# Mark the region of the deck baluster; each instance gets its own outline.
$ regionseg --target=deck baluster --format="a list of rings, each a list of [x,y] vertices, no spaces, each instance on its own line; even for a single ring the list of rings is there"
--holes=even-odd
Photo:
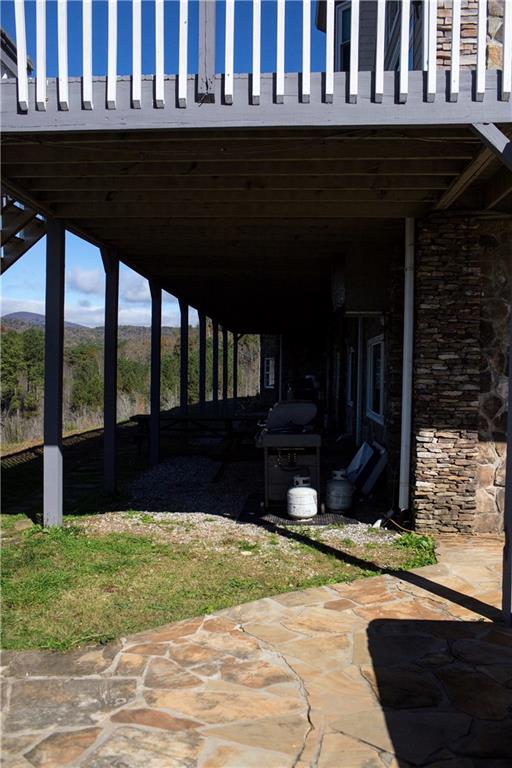
[[[427,77],[427,102],[434,102],[437,88],[437,0],[426,0],[428,3],[428,54]]]
[[[409,85],[409,51],[410,29],[410,0],[402,0],[401,7],[400,47],[399,80],[399,102],[403,103],[407,102]]]
[[[503,57],[502,80],[502,90],[501,97],[503,101],[509,101],[511,96],[512,86],[512,0],[505,0],[504,9],[503,34]]]
[[[46,13],[46,0],[37,0],[36,5],[36,63],[37,67],[36,88],[36,108],[41,111],[46,111]]]
[[[351,7],[350,59],[349,84],[349,103],[356,104],[358,97],[358,90],[359,74],[358,70],[359,64],[359,31],[360,9],[360,4],[359,0],[352,0]]]
[[[284,78],[285,56],[285,0],[277,0],[277,39],[276,62],[276,88],[275,99],[276,103],[280,104],[284,102]]]
[[[452,13],[452,31],[451,54],[450,89],[450,101],[455,103],[458,99],[459,91],[460,67],[460,49],[461,5],[461,0],[453,0]]]
[[[334,96],[334,0],[327,0],[326,11],[326,59],[325,82],[325,99],[326,103],[332,103]]]
[[[18,102],[19,109],[23,112],[28,110],[28,85],[27,62],[26,36],[25,15],[24,0],[15,0],[15,18],[17,57]]]
[[[429,26],[430,22],[429,11],[429,0],[423,0],[422,11],[422,29],[423,35],[422,58],[422,69],[424,72],[428,72],[429,48]]]
[[[116,109],[117,75],[117,0],[109,0],[108,5],[108,61],[107,84],[107,109]]]
[[[67,18],[67,0],[58,0],[57,13],[58,39],[58,97],[59,109],[65,111],[69,110],[68,64]]]
[[[226,0],[225,36],[225,63],[224,86],[224,102],[229,105],[233,103],[233,79],[234,57],[234,0]]]
[[[476,101],[483,101],[485,92],[486,82],[486,53],[487,25],[487,4],[486,0],[478,0],[478,18],[477,41],[477,60],[476,83]]]
[[[383,98],[384,86],[384,52],[385,28],[386,0],[378,0],[377,9],[376,44],[375,82],[375,89],[374,98],[376,103],[381,103]]]
[[[163,108],[165,104],[164,91],[164,7],[163,0],[155,0],[155,108]]]
[[[309,103],[310,99],[311,88],[310,84],[311,80],[310,76],[311,64],[311,0],[303,0],[303,28],[302,51],[302,78],[301,99],[303,103]]]
[[[132,104],[132,108],[137,109],[141,109],[141,0],[132,0],[132,92],[131,96]]]
[[[82,0],[82,49],[83,54],[82,89],[82,105],[85,110],[93,110],[92,77],[92,0]]]
[[[261,89],[261,0],[253,0],[253,24],[252,47],[252,71],[251,94],[251,100],[253,105],[257,105],[260,103]]]
[[[178,85],[178,106],[181,108],[186,108],[187,104],[188,58],[188,0],[180,0],[179,19],[179,62]]]

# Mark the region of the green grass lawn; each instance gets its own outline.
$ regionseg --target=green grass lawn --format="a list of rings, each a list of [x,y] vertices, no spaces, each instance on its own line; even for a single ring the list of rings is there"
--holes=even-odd
[[[277,533],[259,532],[256,542],[244,534],[244,526],[239,526],[240,533],[227,535],[213,546],[204,534],[180,543],[167,541],[153,533],[152,516],[139,515],[137,522],[143,533],[113,532],[101,533],[78,526],[75,521],[61,529],[45,529],[35,526],[28,530],[14,530],[11,520],[3,524],[4,536],[2,563],[2,647],[8,649],[48,648],[62,650],[90,642],[104,642],[131,633],[282,592],[375,575],[381,570],[409,568],[435,562],[432,539],[407,534],[391,542],[382,542],[378,534],[369,544],[356,545],[350,538],[339,539],[335,545],[322,546],[323,533],[316,529],[300,529],[287,538]]]

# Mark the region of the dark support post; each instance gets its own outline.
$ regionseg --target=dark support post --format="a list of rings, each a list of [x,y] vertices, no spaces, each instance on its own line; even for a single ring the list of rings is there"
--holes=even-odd
[[[199,326],[199,400],[200,410],[203,411],[205,406],[206,396],[206,315],[202,312],[198,312]]]
[[[150,386],[150,418],[149,422],[150,440],[150,462],[152,466],[158,464],[160,457],[160,426],[161,372],[161,326],[162,304],[162,289],[154,280],[149,281],[151,296],[151,363]]]
[[[115,252],[104,248],[101,253],[106,276],[105,291],[104,361],[104,488],[107,493],[115,493],[117,485],[116,427],[117,425],[117,354],[118,320],[119,268],[119,261]]]
[[[180,341],[180,407],[183,412],[188,412],[188,360],[189,342],[188,338],[189,322],[188,316],[189,310],[188,305],[183,299],[179,300],[181,322]]]
[[[63,516],[63,471],[62,446],[63,354],[65,251],[65,229],[61,221],[47,220],[46,289],[45,330],[44,430],[44,468],[43,521],[45,526],[57,526],[62,524]]]
[[[233,382],[233,409],[236,413],[238,402],[237,404],[238,396],[238,346],[240,337],[238,333],[233,333],[233,374],[232,378]]]
[[[509,378],[508,401],[506,476],[505,487],[504,518],[504,527],[505,541],[503,557],[503,583],[502,596],[503,618],[506,626],[512,626],[512,315],[509,326]]]
[[[215,52],[216,3],[212,0],[199,0],[199,25],[198,68],[197,101],[214,103]]]
[[[228,367],[228,330],[223,327],[222,332],[222,341],[223,363],[222,367],[223,371],[223,403],[225,407],[227,405],[228,397],[228,380],[229,376]]]
[[[217,321],[212,321],[212,402],[218,402],[219,396],[219,329]]]

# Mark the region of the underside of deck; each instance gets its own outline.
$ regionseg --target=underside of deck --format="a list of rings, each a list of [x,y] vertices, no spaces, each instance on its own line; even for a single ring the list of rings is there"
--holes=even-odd
[[[335,268],[377,256],[386,260],[402,244],[403,217],[422,217],[436,210],[470,211],[487,215],[512,213],[512,174],[469,126],[399,128],[296,128],[109,131],[9,132],[3,137],[3,185],[13,196],[102,247],[115,248],[120,259],[180,298],[237,331],[276,331],[307,324],[329,312],[331,276]]]

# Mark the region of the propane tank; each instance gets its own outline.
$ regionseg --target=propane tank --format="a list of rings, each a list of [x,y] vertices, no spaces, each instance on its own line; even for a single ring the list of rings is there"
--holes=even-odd
[[[351,509],[354,490],[354,485],[346,478],[346,470],[333,470],[332,479],[327,483],[326,494],[326,505],[329,510],[334,511],[339,511]]]
[[[308,519],[313,517],[317,514],[318,508],[317,493],[315,489],[304,485],[289,488],[287,495],[287,508],[288,516],[294,519]]]

